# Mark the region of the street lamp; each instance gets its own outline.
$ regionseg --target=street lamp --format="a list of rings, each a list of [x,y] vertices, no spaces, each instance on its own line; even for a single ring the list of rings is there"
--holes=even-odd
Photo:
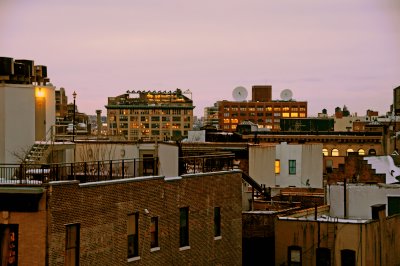
[[[75,120],[76,106],[75,102],[76,98],[77,95],[75,91],[74,91],[72,95],[73,95],[73,136],[72,136],[73,138],[72,139],[74,143],[75,133]]]

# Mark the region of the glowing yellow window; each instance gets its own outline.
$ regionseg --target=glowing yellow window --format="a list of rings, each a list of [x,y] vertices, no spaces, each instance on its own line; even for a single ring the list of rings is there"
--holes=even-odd
[[[275,160],[275,174],[280,174],[280,160],[276,159],[278,160]]]
[[[298,117],[298,113],[296,112],[292,113],[291,112],[291,117]]]
[[[290,114],[288,113],[282,113],[282,117],[290,117]]]
[[[305,113],[300,113],[300,117],[306,117]]]
[[[230,119],[224,119],[224,123],[229,123],[230,121]]]

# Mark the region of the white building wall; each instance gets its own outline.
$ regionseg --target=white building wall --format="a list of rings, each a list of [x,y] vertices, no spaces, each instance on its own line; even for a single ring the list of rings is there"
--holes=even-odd
[[[285,142],[280,143],[282,144],[277,145],[276,150],[276,159],[280,160],[280,167],[281,165],[280,174],[276,174],[276,184],[282,187],[287,187],[291,186],[300,187],[306,186],[306,184],[302,182],[302,144],[297,144],[289,145]],[[296,174],[289,174],[289,160],[296,160]]]
[[[275,178],[275,173],[274,166],[276,154],[276,146],[249,146],[249,174],[257,183],[261,184],[265,184],[266,187],[276,187]]]
[[[372,219],[372,215],[371,206],[377,204],[386,204],[386,213],[387,215],[388,203],[388,196],[400,196],[400,185],[389,185],[381,184],[377,185],[373,184],[369,185],[363,184],[346,184],[347,206],[347,214],[349,218]],[[344,187],[343,185],[329,185],[327,188],[327,200],[330,205],[330,215],[334,217],[344,217]]]
[[[166,177],[174,177],[178,176],[179,172],[179,160],[178,156],[179,152],[178,146],[167,144],[160,144],[158,145],[159,167],[159,175],[162,175]]]
[[[51,131],[49,131],[52,126],[56,124],[55,117],[56,119],[55,102],[55,87],[53,86],[39,86],[41,87],[36,87],[36,90],[40,88],[43,92],[44,93],[44,97],[46,97],[46,133]]]
[[[35,91],[33,85],[11,84],[0,84],[0,163],[18,163],[19,159],[12,154],[16,152],[23,156],[24,156],[27,150],[33,145],[35,138]]]
[[[302,146],[302,163],[301,184],[310,184],[310,187],[317,188],[323,188],[323,156],[322,152],[323,144],[307,144]]]
[[[322,144],[292,144],[283,143],[273,146],[249,146],[249,175],[260,184],[264,184],[268,187],[273,187],[277,186],[284,187],[294,186],[299,187],[304,187],[323,188],[323,167]],[[289,174],[289,160],[296,160],[296,174]],[[280,174],[275,174],[275,160],[280,160]]]

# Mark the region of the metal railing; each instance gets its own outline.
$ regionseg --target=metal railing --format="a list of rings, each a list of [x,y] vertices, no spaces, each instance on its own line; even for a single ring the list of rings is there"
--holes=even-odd
[[[181,157],[179,158],[180,164],[180,174],[185,174],[198,173],[218,171],[228,170],[232,170],[234,168],[233,161],[235,159],[235,155],[232,153],[220,153],[222,154],[208,155],[193,156]]]
[[[78,180],[82,183],[91,182],[103,181],[144,176],[158,175],[158,157],[147,158],[120,160],[95,161],[87,162],[80,162],[64,164],[0,164],[0,185],[40,185],[51,181]]]

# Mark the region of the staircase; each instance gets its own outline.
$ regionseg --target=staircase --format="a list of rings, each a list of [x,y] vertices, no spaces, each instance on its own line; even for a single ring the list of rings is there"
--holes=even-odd
[[[27,164],[37,164],[46,163],[46,160],[49,153],[51,149],[49,147],[51,146],[47,143],[37,142],[31,148],[29,152],[26,156],[24,160]]]

